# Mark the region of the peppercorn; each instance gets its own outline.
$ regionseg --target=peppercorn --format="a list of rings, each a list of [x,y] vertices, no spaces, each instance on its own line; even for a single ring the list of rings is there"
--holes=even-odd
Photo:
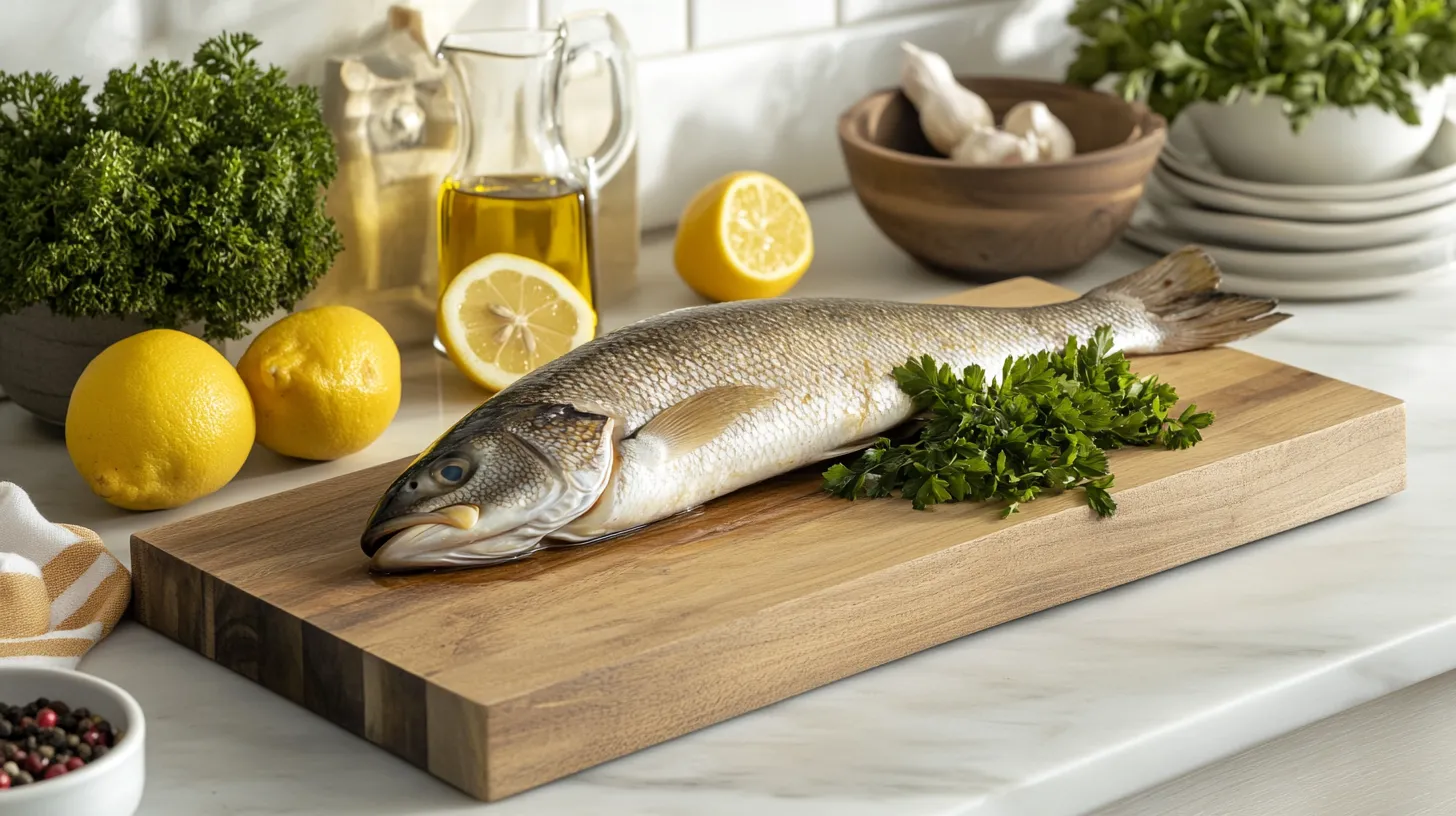
[[[64,716],[70,713],[70,709],[68,705],[62,701],[52,701],[50,707],[58,716]]]
[[[43,728],[51,728],[55,727],[59,718],[57,713],[51,708],[47,707],[39,710],[36,715],[35,720],[38,727]]]
[[[78,757],[72,757],[66,760],[65,765],[66,769],[74,771],[85,765],[85,761]]]
[[[13,777],[13,783],[17,785],[24,785],[34,783],[34,777],[27,770],[22,770]]]
[[[72,708],[72,712],[76,717],[84,719],[90,716],[90,712],[88,708],[84,707]]]
[[[98,760],[105,756],[110,750],[106,745],[96,745],[92,747],[93,761]]]
[[[0,790],[7,789],[12,786],[12,781],[11,776],[4,772],[0,772]]]
[[[25,760],[24,769],[33,774],[39,774],[43,772],[46,766],[50,764],[48,759],[37,753],[28,755]]]
[[[65,734],[65,739],[67,747],[73,749],[80,744],[81,741],[79,735],[72,733]]]
[[[104,739],[100,731],[93,727],[82,735],[82,739],[85,743],[94,747],[99,745],[104,744]]]
[[[0,765],[0,770],[12,777],[16,776],[19,772],[19,766],[13,761],[7,761]]]
[[[91,730],[94,726],[94,722],[87,716],[77,720],[76,726],[74,730],[81,733]]]
[[[38,755],[49,761],[55,758],[56,749],[50,745],[42,745],[37,750]]]
[[[9,738],[13,732],[14,726],[6,719],[0,719],[0,739]]]
[[[66,773],[70,770],[64,765],[54,764],[47,767],[43,775],[43,779],[50,779]]]
[[[75,731],[77,726],[77,718],[72,714],[68,713],[60,716],[58,722],[58,727],[67,732]]]
[[[37,749],[39,745],[37,737],[33,735],[28,735],[21,744],[22,744],[26,751],[33,751]]]
[[[84,760],[88,760],[92,758],[93,752],[92,746],[81,741],[75,748],[76,755]]]
[[[21,749],[14,742],[5,742],[0,747],[0,757],[7,761],[15,759],[17,754]]]

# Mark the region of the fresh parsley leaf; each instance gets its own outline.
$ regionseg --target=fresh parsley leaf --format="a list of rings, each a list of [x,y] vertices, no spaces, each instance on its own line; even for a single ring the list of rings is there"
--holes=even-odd
[[[112,71],[88,107],[89,88],[75,78],[63,82],[50,73],[0,73],[0,255],[0,316],[39,303],[64,316],[138,315],[153,327],[179,328],[197,321],[209,340],[242,337],[247,323],[294,305],[327,272],[343,243],[324,208],[324,191],[337,172],[337,154],[314,88],[289,84],[281,68],[260,66],[250,55],[261,43],[248,33],[212,37],[196,50],[192,65],[154,61]]]
[[[1175,415],[1171,409],[1180,401],[1175,389],[1155,376],[1137,377],[1115,343],[1110,327],[1102,326],[1083,344],[1071,336],[1062,350],[1006,359],[999,378],[988,381],[980,366],[969,366],[959,375],[927,355],[893,368],[893,378],[920,410],[929,410],[929,419],[914,442],[897,445],[883,437],[851,462],[834,464],[823,473],[824,490],[847,499],[901,496],[922,510],[944,502],[1005,500],[1004,519],[1045,493],[1081,488],[1090,507],[1101,517],[1114,515],[1113,478],[1105,451],[1126,446],[1160,446],[1176,451],[1196,445],[1215,417],[1191,404]]]
[[[1298,134],[1319,108],[1372,105],[1415,125],[1420,118],[1409,90],[1415,85],[1434,86],[1456,71],[1456,0],[1077,0],[1066,21],[1083,36],[1067,74],[1068,82],[1092,87],[1108,75],[1117,77],[1117,89],[1126,99],[1143,101],[1170,121],[1193,102],[1229,103],[1244,95],[1280,97],[1292,130]]]

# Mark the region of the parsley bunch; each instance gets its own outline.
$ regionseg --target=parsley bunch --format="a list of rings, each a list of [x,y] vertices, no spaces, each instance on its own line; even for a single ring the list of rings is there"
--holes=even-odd
[[[884,437],[849,464],[835,464],[824,473],[824,489],[845,499],[886,497],[898,492],[920,510],[937,503],[995,499],[1008,501],[1003,517],[1045,492],[1082,488],[1091,507],[1101,516],[1113,516],[1117,505],[1107,490],[1114,484],[1105,451],[1121,447],[1159,445],[1171,450],[1193,447],[1215,417],[1190,405],[1177,415],[1169,413],[1179,398],[1173,386],[1154,377],[1137,378],[1122,352],[1114,352],[1111,328],[1103,326],[1082,346],[1071,336],[1062,352],[1043,352],[1004,361],[1000,380],[990,379],[980,366],[972,365],[959,376],[927,355],[892,370],[898,385],[930,419],[915,442],[897,446]]]
[[[1078,0],[1067,20],[1084,37],[1066,75],[1069,82],[1089,86],[1110,75],[1118,76],[1117,90],[1128,100],[1146,100],[1151,108],[1171,121],[1187,106],[1199,101],[1227,103],[1245,93],[1281,96],[1292,131],[1299,133],[1317,109],[1327,106],[1347,108],[1371,104],[1414,125],[1420,118],[1409,91],[1414,85],[1434,86],[1456,71],[1456,0]]]
[[[111,71],[90,108],[85,100],[89,90],[77,77],[63,82],[50,73],[0,74],[0,315],[40,303],[65,316],[139,315],[153,326],[174,328],[202,321],[207,339],[239,338],[245,323],[290,306],[312,288],[341,248],[339,233],[323,209],[323,191],[336,173],[336,153],[313,88],[289,86],[281,68],[262,69],[250,56],[259,40],[246,33],[220,36],[201,44],[190,67],[174,61]]]

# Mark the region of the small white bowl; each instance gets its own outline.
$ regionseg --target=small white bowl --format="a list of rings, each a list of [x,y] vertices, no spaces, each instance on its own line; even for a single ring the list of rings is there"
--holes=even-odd
[[[56,778],[0,791],[0,816],[131,816],[139,806],[145,783],[145,724],[141,708],[132,696],[112,683],[80,672],[64,669],[33,666],[0,666],[0,700],[9,705],[24,705],[41,697],[62,701],[73,707],[84,707],[99,714],[123,733],[115,747],[99,760]]]
[[[1387,181],[1409,173],[1432,143],[1445,114],[1447,95],[1444,85],[1430,88],[1416,87],[1411,91],[1420,119],[1420,125],[1409,125],[1394,114],[1369,105],[1349,110],[1329,107],[1318,109],[1299,135],[1294,133],[1282,110],[1283,99],[1269,95],[1258,101],[1247,95],[1230,105],[1196,103],[1186,112],[1212,158],[1228,175],[1253,181],[1289,184],[1359,184]]]

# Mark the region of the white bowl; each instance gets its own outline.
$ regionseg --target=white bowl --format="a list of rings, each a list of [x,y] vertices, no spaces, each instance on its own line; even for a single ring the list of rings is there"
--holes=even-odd
[[[1255,181],[1292,184],[1358,184],[1392,180],[1408,173],[1417,164],[1433,140],[1444,116],[1447,94],[1443,85],[1431,88],[1415,87],[1410,90],[1420,117],[1420,125],[1408,125],[1397,116],[1369,105],[1351,109],[1329,107],[1318,109],[1302,131],[1295,135],[1282,110],[1283,99],[1270,95],[1258,100],[1247,94],[1228,106],[1199,102],[1185,111],[1212,158],[1231,176]]]
[[[1441,279],[1452,273],[1452,263],[1456,258],[1456,240],[1445,238],[1409,244],[1354,251],[1313,253],[1252,250],[1195,240],[1166,224],[1156,209],[1140,206],[1122,236],[1128,243],[1162,255],[1194,242],[1207,251],[1223,270],[1224,289],[1238,293],[1291,300],[1344,300],[1383,296],[1414,289]]]
[[[116,746],[100,759],[77,770],[52,779],[0,791],[0,816],[131,816],[139,806],[145,783],[145,724],[141,708],[132,696],[112,683],[83,673],[64,669],[33,666],[0,666],[0,700],[9,705],[23,705],[41,697],[63,701],[73,707],[84,707],[98,713],[123,733]]]
[[[1448,107],[1432,142],[1416,165],[1405,175],[1386,181],[1363,184],[1312,184],[1306,185],[1259,182],[1233,177],[1224,172],[1212,158],[1191,121],[1182,116],[1169,128],[1168,141],[1159,159],[1161,165],[1176,174],[1197,183],[1237,193],[1269,199],[1307,201],[1368,201],[1409,195],[1456,183],[1456,125],[1448,97]]]
[[[1196,240],[1204,240],[1233,247],[1298,252],[1323,252],[1341,250],[1358,250],[1418,242],[1450,234],[1456,222],[1456,202],[1406,215],[1368,221],[1341,223],[1311,222],[1228,213],[1149,199],[1149,203],[1167,225]]]
[[[1146,186],[1146,194],[1149,198],[1176,203],[1191,202],[1208,209],[1289,220],[1317,222],[1363,222],[1395,217],[1423,211],[1456,201],[1456,182],[1404,195],[1368,201],[1301,201],[1279,200],[1243,194],[1194,182],[1160,166],[1154,168]]]

